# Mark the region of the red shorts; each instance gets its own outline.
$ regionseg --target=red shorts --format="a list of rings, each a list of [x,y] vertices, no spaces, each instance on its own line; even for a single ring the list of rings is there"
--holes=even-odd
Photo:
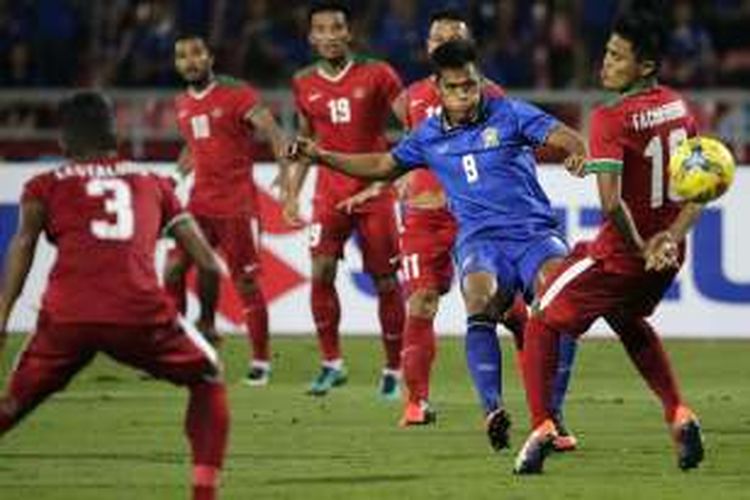
[[[118,361],[179,385],[188,385],[202,382],[217,376],[220,370],[217,353],[193,326],[181,319],[174,322],[160,325],[126,326],[107,324],[88,324],[56,323],[43,311],[39,316],[36,332],[27,340],[27,344],[19,354],[9,380],[8,391],[20,414],[28,412],[50,395],[64,388],[76,373],[88,364],[99,351]]]
[[[606,260],[597,260],[590,256],[587,243],[579,243],[546,283],[545,287],[539,295],[539,307],[541,320],[556,330],[573,335],[582,335],[596,319],[615,313],[622,314],[635,318],[647,317],[651,315],[676,276],[678,269],[673,269],[666,272],[648,272],[639,269],[626,272],[608,264]]]
[[[399,251],[398,234],[393,196],[389,192],[365,203],[350,213],[334,208],[339,200],[318,198],[314,200],[312,221],[309,230],[309,245],[312,256],[331,256],[342,259],[344,245],[355,229],[361,246],[365,271],[376,276],[392,274],[397,271]]]
[[[194,215],[195,219],[211,246],[219,251],[226,263],[232,277],[247,275],[251,276],[256,274],[260,269],[259,247],[260,243],[260,226],[259,219],[254,216],[244,216],[225,218]],[[182,261],[186,262],[189,260],[184,250],[178,244],[169,254],[169,260]]]
[[[452,250],[457,231],[457,225],[451,213],[444,209],[416,209],[410,208],[405,212],[404,221],[404,231],[401,237],[402,251],[402,274],[408,295],[420,289],[432,289],[444,293],[450,290],[453,274]]]

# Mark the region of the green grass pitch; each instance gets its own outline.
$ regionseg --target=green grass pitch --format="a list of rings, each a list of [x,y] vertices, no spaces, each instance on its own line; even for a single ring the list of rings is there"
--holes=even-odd
[[[708,453],[702,468],[685,474],[676,468],[674,454],[657,402],[634,371],[617,342],[596,340],[583,341],[566,408],[568,424],[580,438],[581,448],[572,454],[551,456],[543,476],[518,478],[511,474],[513,452],[493,453],[484,439],[481,416],[465,370],[460,338],[441,339],[433,387],[433,401],[440,414],[436,427],[399,429],[400,404],[377,400],[376,385],[382,355],[377,338],[345,338],[344,344],[351,382],[322,399],[303,394],[318,366],[313,338],[274,338],[275,361],[272,384],[262,389],[242,386],[246,348],[243,338],[230,338],[223,347],[232,413],[231,439],[223,481],[223,499],[563,499],[699,499],[750,498],[750,341],[667,341],[686,398],[702,418]],[[0,441],[0,496],[3,500],[86,499],[179,499],[188,497],[189,464],[182,429],[185,392],[161,382],[141,379],[138,374],[101,357],[60,394],[50,400]],[[509,340],[504,339],[506,403],[514,418],[513,453],[527,433],[526,410]],[[0,369],[4,379],[22,339],[18,335],[11,340]]]

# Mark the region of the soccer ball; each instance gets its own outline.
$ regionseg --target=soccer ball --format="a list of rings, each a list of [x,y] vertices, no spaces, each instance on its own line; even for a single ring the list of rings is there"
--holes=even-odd
[[[669,165],[671,190],[682,200],[703,203],[715,200],[725,193],[733,181],[735,170],[735,162],[729,149],[718,140],[708,137],[698,136],[683,141],[672,155]]]

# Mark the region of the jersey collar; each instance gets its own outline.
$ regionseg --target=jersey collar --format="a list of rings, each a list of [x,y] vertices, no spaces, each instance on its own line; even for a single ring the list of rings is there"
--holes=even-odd
[[[339,71],[337,75],[333,76],[325,72],[321,65],[322,61],[318,63],[317,72],[319,76],[333,83],[336,83],[342,80],[348,73],[351,68],[354,64],[353,58],[350,58],[344,67]]]
[[[476,115],[474,116],[472,120],[466,123],[457,125],[452,125],[448,123],[447,116],[444,112],[440,114],[440,121],[443,132],[450,132],[462,128],[468,128],[484,122],[489,118],[489,109],[487,101],[488,100],[481,96],[480,102],[478,106]]]
[[[640,79],[635,82],[629,87],[625,89],[618,95],[622,98],[628,97],[653,88],[658,85],[657,79],[654,77],[650,77],[648,78]]]
[[[206,88],[198,92],[194,91],[192,88],[188,87],[187,92],[190,97],[197,100],[201,100],[205,98],[217,85],[217,81],[214,79]]]

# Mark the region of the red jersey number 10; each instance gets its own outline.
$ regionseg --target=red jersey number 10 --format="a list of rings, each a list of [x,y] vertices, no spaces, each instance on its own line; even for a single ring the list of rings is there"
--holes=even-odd
[[[90,223],[90,230],[92,235],[98,239],[122,241],[132,238],[134,231],[134,215],[132,203],[132,195],[130,187],[127,182],[121,179],[114,178],[110,179],[92,179],[86,183],[86,192],[89,197],[104,197],[104,212],[109,215],[114,216],[114,221],[110,220],[93,219]]]
[[[676,128],[669,132],[667,150],[665,147],[662,136],[658,134],[653,136],[648,143],[644,151],[644,156],[651,161],[651,208],[658,208],[662,206],[664,201],[664,177],[670,157],[682,141],[686,140],[688,136],[687,131],[683,128]],[[665,155],[665,149],[669,153]]]

